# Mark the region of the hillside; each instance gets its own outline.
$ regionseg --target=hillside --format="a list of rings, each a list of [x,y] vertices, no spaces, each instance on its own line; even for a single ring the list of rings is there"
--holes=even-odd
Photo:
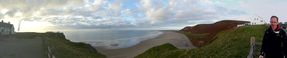
[[[217,39],[212,42],[208,45],[196,49],[186,50],[178,49],[174,49],[174,47],[172,45],[168,44],[163,45],[152,48],[142,54],[137,56],[136,58],[246,58],[249,52],[249,47],[250,49],[249,43],[250,37],[255,37],[257,42],[261,43],[263,35],[264,32],[267,27],[263,25],[258,25],[254,26],[246,26],[240,27],[236,29],[232,29],[220,32],[216,35],[217,37]],[[255,51],[259,52],[259,48]]]
[[[40,45],[42,46],[41,49],[45,53],[43,53],[44,58],[48,58],[47,56],[59,58],[106,58],[106,56],[99,53],[90,45],[85,43],[76,42],[72,42],[66,39],[64,34],[62,33],[46,32],[48,33],[35,33],[31,32],[27,33],[27,32],[25,33],[17,33],[13,35],[2,37],[0,37],[0,39],[5,38],[21,40],[30,40],[34,39],[34,40],[38,39],[41,44]],[[29,53],[34,53],[30,51]],[[21,45],[19,44],[14,44],[17,45]],[[26,46],[29,47],[31,46]],[[27,44],[26,42],[25,44]]]
[[[181,30],[179,31],[182,33],[188,36],[189,38],[195,46],[200,47],[210,43],[211,42],[215,39],[216,39],[215,35],[219,32],[226,30],[227,30],[237,27],[237,25],[246,23],[250,23],[248,21],[244,21],[228,20],[224,20],[211,24],[199,24],[195,26],[191,27],[192,26],[188,26],[184,28]]]
[[[64,34],[62,33],[53,33],[50,32],[43,34],[40,36],[45,37],[46,46],[49,46],[50,47],[52,52],[56,58],[105,58],[105,56],[97,52],[91,45],[84,43],[78,43],[72,42],[66,39]]]

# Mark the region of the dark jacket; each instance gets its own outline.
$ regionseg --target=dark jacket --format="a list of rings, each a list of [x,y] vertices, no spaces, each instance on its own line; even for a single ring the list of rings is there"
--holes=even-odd
[[[261,55],[264,55],[265,57],[266,58],[283,58],[284,54],[284,53],[283,49],[284,51],[283,43],[286,38],[286,32],[284,31],[285,30],[279,27],[280,29],[277,30],[279,31],[276,31],[280,33],[275,33],[277,32],[275,31],[271,29],[273,28],[269,27],[265,32],[263,39],[261,51]],[[287,44],[287,41],[286,42]]]

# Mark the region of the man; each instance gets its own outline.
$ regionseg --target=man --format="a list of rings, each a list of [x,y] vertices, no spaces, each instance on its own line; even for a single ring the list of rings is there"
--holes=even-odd
[[[264,35],[262,44],[261,51],[259,58],[282,58],[284,57],[283,48],[283,41],[286,37],[286,33],[283,28],[281,28],[278,22],[278,20],[279,20],[277,16],[272,16],[270,19],[270,23],[271,23],[270,27],[266,30]]]

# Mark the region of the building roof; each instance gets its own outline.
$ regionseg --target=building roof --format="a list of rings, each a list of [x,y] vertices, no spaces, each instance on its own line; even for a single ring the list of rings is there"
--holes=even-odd
[[[5,27],[12,28],[13,26],[13,24],[8,23],[10,22],[7,23],[3,22],[3,19],[0,23],[0,27]]]

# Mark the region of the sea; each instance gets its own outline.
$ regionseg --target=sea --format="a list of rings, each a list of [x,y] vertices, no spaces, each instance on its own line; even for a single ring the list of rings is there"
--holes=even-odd
[[[109,49],[112,49],[125,48],[133,46],[141,42],[142,41],[154,38],[158,36],[163,33],[163,32],[156,30],[75,30],[71,31],[63,31],[67,39],[73,42],[82,42],[87,43],[93,46],[94,47],[101,47]]]

